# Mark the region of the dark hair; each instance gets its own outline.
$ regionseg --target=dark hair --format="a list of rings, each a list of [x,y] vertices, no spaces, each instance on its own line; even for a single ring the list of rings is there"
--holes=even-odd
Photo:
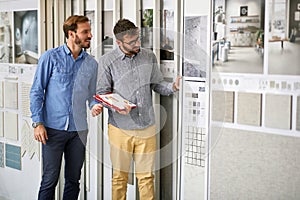
[[[123,40],[123,36],[127,34],[130,35],[134,35],[138,34],[138,27],[136,27],[134,23],[127,19],[120,19],[115,25],[113,29],[114,34],[117,40]]]
[[[82,23],[89,22],[89,18],[85,16],[79,15],[75,15],[68,17],[65,21],[63,25],[63,30],[66,38],[68,38],[68,31],[75,31],[75,33],[77,29],[77,25],[78,23]]]

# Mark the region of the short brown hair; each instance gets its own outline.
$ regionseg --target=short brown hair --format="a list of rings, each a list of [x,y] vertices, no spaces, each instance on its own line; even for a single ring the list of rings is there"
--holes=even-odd
[[[75,33],[77,29],[77,25],[78,23],[82,23],[89,22],[90,21],[88,17],[80,15],[73,15],[69,17],[65,20],[65,21],[63,25],[63,30],[66,38],[68,38],[68,31],[75,31]]]
[[[138,32],[138,27],[136,27],[134,23],[127,19],[120,19],[115,25],[113,29],[114,34],[117,40],[122,40],[124,35],[128,34],[129,35],[136,35]]]

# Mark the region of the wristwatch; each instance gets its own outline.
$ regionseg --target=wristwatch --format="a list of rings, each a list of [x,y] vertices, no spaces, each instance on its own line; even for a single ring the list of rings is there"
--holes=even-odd
[[[43,123],[41,122],[33,122],[32,125],[33,128],[35,128],[39,126],[39,125],[43,125]]]

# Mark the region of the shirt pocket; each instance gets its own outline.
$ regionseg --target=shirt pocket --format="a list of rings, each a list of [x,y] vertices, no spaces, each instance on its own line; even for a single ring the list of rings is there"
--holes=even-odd
[[[90,71],[79,70],[75,78],[74,83],[74,90],[88,90],[90,85],[90,82],[92,78],[93,74],[92,73],[94,72]]]
[[[66,70],[66,68],[62,67],[55,67],[53,72],[52,75],[52,79],[56,81],[55,82],[61,86],[66,87],[70,84],[72,83],[72,79],[73,73],[71,70]]]

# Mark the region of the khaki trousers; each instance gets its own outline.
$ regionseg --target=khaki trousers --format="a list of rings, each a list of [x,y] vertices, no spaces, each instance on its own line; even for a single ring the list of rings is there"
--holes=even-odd
[[[131,160],[133,159],[135,164],[135,174],[138,180],[138,184],[140,197],[140,200],[154,200],[154,176],[153,172],[155,159],[156,143],[156,129],[154,125],[145,129],[137,130],[123,130],[109,124],[108,128],[108,132],[110,147],[110,155],[112,163],[113,168],[112,189],[112,200],[125,200],[127,191],[128,174],[130,169]]]

